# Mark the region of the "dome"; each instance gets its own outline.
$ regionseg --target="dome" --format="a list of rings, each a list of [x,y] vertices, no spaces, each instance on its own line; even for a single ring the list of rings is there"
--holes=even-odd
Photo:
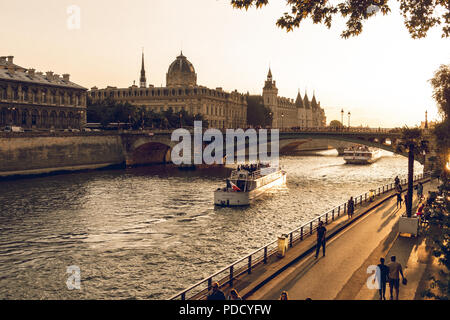
[[[197,74],[196,76],[195,70],[191,62],[189,62],[185,56],[181,53],[176,59],[169,67],[167,75],[167,86],[196,86]]]

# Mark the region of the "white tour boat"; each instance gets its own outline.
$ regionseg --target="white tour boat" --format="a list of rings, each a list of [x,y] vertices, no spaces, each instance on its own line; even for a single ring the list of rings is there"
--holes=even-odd
[[[370,164],[378,160],[381,156],[381,151],[374,148],[370,148],[366,146],[353,146],[344,150],[344,159],[346,163],[351,164]]]
[[[220,206],[248,206],[252,200],[262,195],[263,193],[272,188],[286,183],[286,172],[277,167],[272,167],[268,166],[255,170],[255,171],[243,169],[234,170],[231,174],[230,178],[226,179],[227,185],[225,188],[219,188],[214,193],[214,204]]]

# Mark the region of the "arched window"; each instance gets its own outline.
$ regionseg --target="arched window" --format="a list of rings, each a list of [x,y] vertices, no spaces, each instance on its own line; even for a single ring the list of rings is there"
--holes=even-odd
[[[50,124],[52,127],[56,127],[57,119],[57,115],[55,111],[52,111],[50,115]]]
[[[42,118],[41,126],[45,128],[48,128],[48,114],[46,110],[45,109],[42,113],[41,120]]]
[[[66,116],[65,112],[60,112],[59,117],[59,125],[57,125],[61,128],[65,128],[67,126],[66,121]]]
[[[36,126],[38,121],[38,113],[36,109],[35,108],[32,112],[31,117],[31,122],[32,126]]]
[[[27,125],[28,117],[28,112],[27,110],[23,110],[22,113],[22,125],[25,126]]]

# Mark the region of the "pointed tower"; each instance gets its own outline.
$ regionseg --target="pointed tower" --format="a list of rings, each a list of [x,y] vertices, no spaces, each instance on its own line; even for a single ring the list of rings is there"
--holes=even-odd
[[[273,122],[272,123],[272,127],[277,129],[278,125],[278,111],[277,113],[278,105],[278,90],[276,86],[276,82],[274,81],[273,80],[271,70],[269,67],[269,71],[267,76],[267,80],[265,81],[265,85],[263,89],[263,102],[264,106],[265,106],[271,110]]]
[[[297,108],[304,108],[304,105],[303,100],[300,93],[300,89],[299,88],[298,94],[296,99],[295,104]]]
[[[311,103],[309,100],[306,90],[305,91],[305,95],[303,100],[305,108],[305,121],[306,127],[312,127],[313,125],[313,113],[311,107]]]
[[[144,63],[144,52],[142,52],[142,64],[140,78],[140,86],[141,88],[145,88],[146,86],[146,79]]]
[[[307,93],[305,90],[305,95],[303,100],[304,106],[306,109],[310,109],[311,107],[311,105],[309,99],[307,95]]]
[[[318,108],[318,106],[315,95],[315,91],[313,94],[313,97],[311,103],[311,108],[314,110]]]
[[[305,127],[306,125],[306,112],[304,104],[303,99],[301,96],[300,90],[299,88],[297,97],[295,103],[295,104],[297,108],[297,125],[301,127]]]

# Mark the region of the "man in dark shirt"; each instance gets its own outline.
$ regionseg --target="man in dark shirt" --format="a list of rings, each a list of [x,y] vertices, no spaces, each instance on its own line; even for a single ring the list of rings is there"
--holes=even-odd
[[[326,229],[323,225],[323,223],[321,220],[319,223],[319,226],[317,230],[317,238],[316,253],[315,257],[317,260],[320,249],[321,245],[322,246],[323,250],[323,256],[325,256],[326,235]]]
[[[216,282],[215,281],[212,285],[212,289],[207,297],[207,300],[226,300],[224,293],[219,289],[219,284]]]
[[[377,277],[377,279],[379,284],[379,288],[380,300],[386,300],[385,294],[386,290],[386,283],[388,282],[389,278],[389,268],[384,264],[385,260],[384,258],[380,258],[380,264],[378,264]]]
[[[348,202],[347,209],[347,213],[349,218],[352,218],[354,211],[354,202],[353,197],[351,197]]]

